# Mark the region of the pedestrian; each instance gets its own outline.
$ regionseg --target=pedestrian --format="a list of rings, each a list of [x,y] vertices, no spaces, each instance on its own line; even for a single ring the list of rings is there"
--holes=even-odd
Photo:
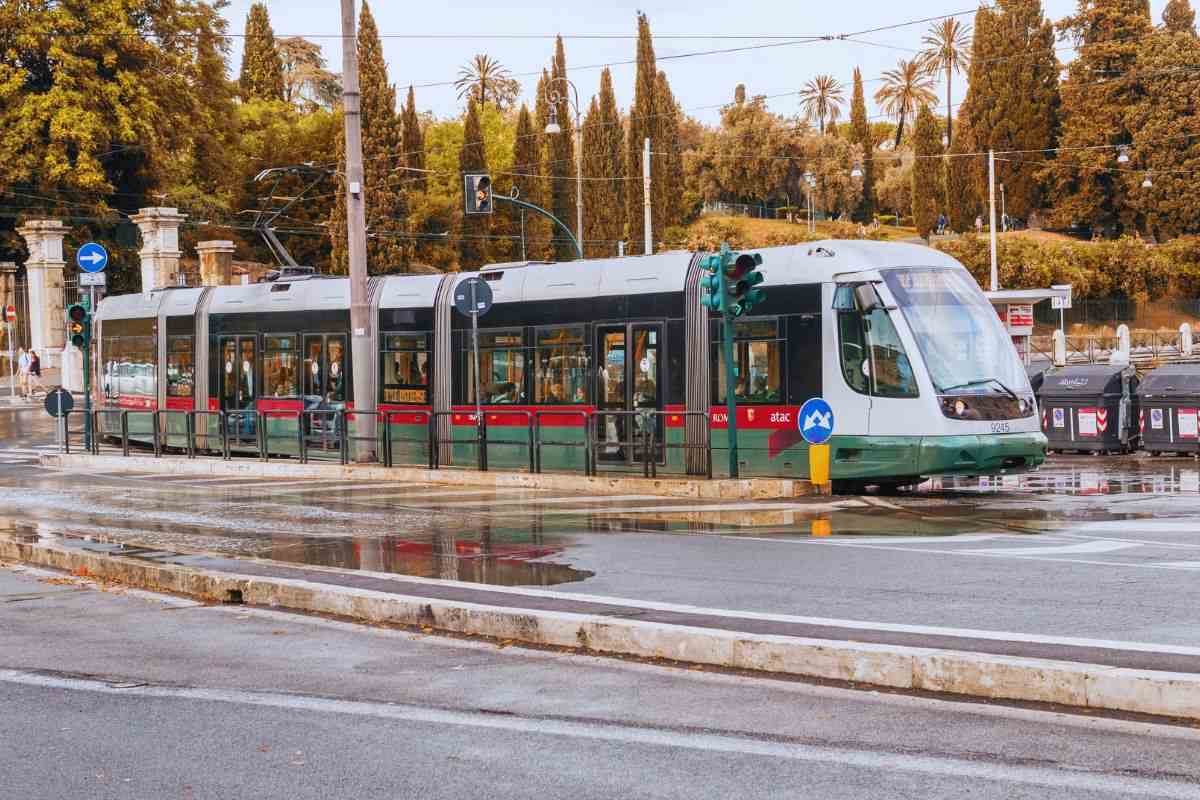
[[[939,236],[944,234],[947,223],[947,220],[944,213],[939,213],[937,221],[937,227],[936,232]]]
[[[31,397],[36,389],[44,389],[41,379],[41,367],[40,358],[36,350],[31,350],[29,356],[30,360],[29,365],[29,394]]]
[[[19,378],[19,387],[22,397],[27,397],[29,392],[30,355],[22,346],[19,350],[18,366]]]
[[[983,228],[983,220],[981,215],[977,215],[975,222],[975,227],[977,234],[982,234]]]

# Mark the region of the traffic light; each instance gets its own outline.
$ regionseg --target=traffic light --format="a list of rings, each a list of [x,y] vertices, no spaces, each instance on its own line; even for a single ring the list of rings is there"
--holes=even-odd
[[[86,351],[90,345],[91,335],[91,314],[87,304],[77,303],[70,306],[67,311],[70,340],[75,347]]]
[[[717,313],[724,313],[726,306],[725,302],[727,295],[723,288],[722,257],[718,255],[712,255],[705,258],[702,267],[708,274],[701,278],[702,297],[701,302],[703,306]]]
[[[483,174],[466,174],[464,178],[464,195],[465,213],[469,215],[493,213],[492,181],[489,175]]]
[[[756,286],[764,281],[764,275],[756,270],[764,261],[759,253],[747,254],[743,253],[737,256],[725,269],[726,283],[730,297],[730,313],[734,316],[740,316],[750,312],[756,305],[760,305],[765,299],[765,293]]]

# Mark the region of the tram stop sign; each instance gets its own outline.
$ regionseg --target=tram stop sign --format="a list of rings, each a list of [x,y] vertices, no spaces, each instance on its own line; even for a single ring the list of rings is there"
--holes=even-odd
[[[821,397],[808,399],[801,408],[797,421],[801,435],[805,441],[811,445],[819,445],[824,444],[833,436],[834,426],[834,414],[830,404]]]
[[[473,277],[460,282],[454,292],[454,306],[461,314],[472,317],[486,314],[493,302],[493,293],[487,283],[478,277]]]
[[[71,393],[60,387],[58,387],[48,393],[44,401],[44,406],[47,413],[51,416],[56,418],[64,416],[73,410],[74,400]]]

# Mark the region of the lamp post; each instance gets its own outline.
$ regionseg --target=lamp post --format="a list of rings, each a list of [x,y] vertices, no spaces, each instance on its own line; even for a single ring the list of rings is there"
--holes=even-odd
[[[549,120],[544,132],[551,134],[562,133],[557,118],[557,107],[565,98],[570,104],[571,98],[563,94],[555,84],[561,83],[570,88],[574,96],[572,106],[575,117],[574,140],[576,179],[576,207],[577,215],[576,236],[582,249],[584,240],[583,227],[582,166],[582,138],[581,117],[578,92],[575,84],[564,76],[552,78],[546,89],[546,97],[549,108]]]
[[[803,177],[806,186],[809,223],[809,233],[815,233],[815,215],[813,209],[813,195],[812,190],[815,186],[815,176],[810,172],[804,172]]]

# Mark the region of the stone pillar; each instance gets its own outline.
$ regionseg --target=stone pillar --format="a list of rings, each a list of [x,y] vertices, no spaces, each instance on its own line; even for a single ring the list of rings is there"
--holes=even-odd
[[[186,219],[186,215],[180,214],[176,208],[150,207],[142,209],[130,218],[140,228],[143,244],[139,254],[141,262],[142,291],[146,292],[165,287],[177,285],[180,256],[178,230],[181,222]]]
[[[226,286],[233,284],[233,256],[235,252],[235,247],[232,241],[222,240],[199,242],[196,247],[200,265],[200,285],[205,286]]]
[[[43,368],[54,366],[65,344],[65,328],[63,239],[68,229],[60,220],[33,220],[16,230],[25,240],[29,255],[26,266],[31,347],[38,352]]]

